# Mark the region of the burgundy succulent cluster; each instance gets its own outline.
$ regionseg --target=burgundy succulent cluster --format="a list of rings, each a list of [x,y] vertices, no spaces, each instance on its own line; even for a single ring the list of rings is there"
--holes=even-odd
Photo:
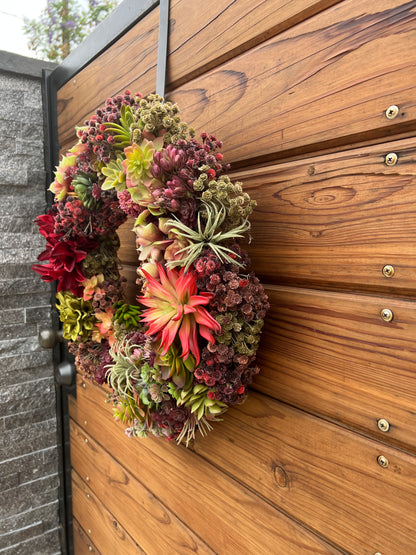
[[[201,257],[193,264],[198,277],[197,284],[200,289],[211,292],[213,296],[209,304],[209,312],[221,324],[222,332],[216,336],[216,342],[203,348],[201,355],[201,363],[194,373],[195,377],[199,382],[214,388],[211,397],[231,405],[243,400],[245,396],[247,387],[260,369],[253,365],[258,338],[266,313],[270,306],[263,287],[256,276],[252,273],[242,277],[239,273],[238,265],[222,264],[216,255],[206,250]],[[236,244],[235,249],[247,266],[250,262],[246,253]]]
[[[157,412],[152,412],[151,417],[155,424],[165,433],[168,440],[175,439],[181,431],[186,421],[190,415],[190,409],[183,405],[178,407],[172,399],[162,401]]]
[[[98,160],[106,164],[110,161],[111,155],[111,146],[114,142],[114,137],[106,131],[105,123],[110,123],[119,122],[121,106],[125,105],[137,107],[142,95],[138,93],[132,96],[129,90],[126,90],[124,94],[120,94],[112,98],[108,98],[105,102],[105,106],[97,110],[95,114],[88,120],[85,121],[85,127],[77,132],[82,144],[87,144]]]
[[[68,342],[69,351],[75,356],[75,363],[78,371],[82,372],[85,377],[93,379],[99,384],[103,384],[106,383],[106,375],[108,367],[113,361],[110,352],[110,347],[109,342],[105,340],[100,343],[89,340],[89,341],[78,343],[72,342]]]
[[[111,309],[113,305],[123,298],[123,286],[126,279],[121,277],[119,280],[105,280],[101,283],[100,283],[98,288],[93,295],[91,299],[92,307],[95,311],[101,311],[105,312],[107,309]]]
[[[170,145],[158,152],[155,152],[151,171],[154,178],[152,185],[152,194],[156,202],[161,208],[175,213],[178,218],[189,227],[195,227],[197,207],[193,193],[193,184],[204,171],[209,179],[214,179],[228,169],[228,165],[222,164],[223,155],[216,150],[222,147],[222,143],[215,136],[201,133],[202,142],[192,139],[187,141],[180,139],[176,145]]]
[[[127,188],[125,190],[118,192],[119,205],[122,211],[129,217],[135,219],[145,210],[145,207],[141,206],[134,202]]]
[[[103,194],[101,197],[102,202],[100,210],[91,210],[86,208],[78,198],[72,196],[68,196],[62,201],[55,204],[56,212],[54,226],[55,234],[73,237],[84,237],[92,239],[115,231],[127,218],[126,214],[122,211],[116,198],[113,194]]]

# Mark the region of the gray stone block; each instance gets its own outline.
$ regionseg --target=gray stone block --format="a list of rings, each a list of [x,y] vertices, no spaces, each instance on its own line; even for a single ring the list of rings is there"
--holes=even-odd
[[[39,351],[41,348],[38,342],[37,337],[33,337],[11,339],[0,341],[0,357],[6,355],[11,355],[36,351]]]
[[[34,536],[44,531],[50,530],[56,526],[58,521],[58,500],[37,508],[7,517],[2,521],[0,521],[0,549],[13,544],[23,541],[29,537]],[[29,529],[32,533],[34,527],[37,527],[34,534],[28,533],[24,536],[24,532]],[[13,534],[15,541],[10,542],[9,538]],[[22,534],[21,539],[18,539],[19,533]]]
[[[0,319],[3,325],[25,323],[25,315],[24,308],[17,308],[19,309],[1,310],[0,313]]]
[[[9,340],[17,337],[21,337],[23,338],[37,336],[38,331],[38,327],[36,324],[0,325],[0,341],[5,340]]]
[[[0,264],[0,279],[4,279],[23,278],[33,277],[34,273],[29,264],[27,263]],[[41,281],[40,275],[36,278]],[[30,225],[34,225],[30,219]],[[1,223],[1,217],[0,220]]]
[[[50,420],[54,419],[56,415],[56,409],[55,404],[51,398],[51,402],[44,407],[43,408],[19,413],[6,417],[3,417],[4,427],[4,431],[12,430],[21,427],[26,426],[30,423],[42,422],[49,419]]]
[[[44,505],[52,502],[57,498],[58,478],[57,474],[35,480],[31,482],[23,484],[2,493],[2,503],[0,506],[0,518],[7,516],[13,512],[18,513],[33,507]]]
[[[7,376],[7,374],[11,375],[20,371],[28,370],[33,371],[32,375],[34,375],[38,378],[40,378],[43,372],[43,367],[51,367],[52,363],[52,351],[48,349],[42,349],[34,353],[4,357],[0,361],[0,372],[2,376]],[[21,382],[29,380],[19,380]]]
[[[31,233],[38,230],[36,225],[36,230],[34,225],[31,219],[22,217],[9,215],[10,216],[6,216],[0,217],[0,229],[5,233]],[[0,277],[1,280],[1,274]]]
[[[4,439],[0,440],[0,460],[10,458],[10,456],[19,457],[39,449],[44,449],[55,445],[57,440],[55,426],[56,422],[46,421],[48,422],[36,423],[32,426],[28,426],[25,430],[21,428],[4,432]],[[52,427],[51,432],[47,429]]]
[[[33,140],[35,139],[16,138],[16,154],[21,154],[25,156],[30,156],[41,157],[40,164],[41,169],[44,167],[43,160],[43,155],[44,149],[43,142],[40,138]]]
[[[45,306],[31,307],[25,308],[25,322],[28,323],[51,322],[52,307],[50,304]],[[47,283],[41,282],[48,287],[46,287],[50,292],[51,288],[50,284],[45,284]]]
[[[45,306],[49,304],[51,299],[49,291],[44,293],[28,294],[5,297],[2,300],[2,309],[4,310],[20,308],[33,306]],[[1,318],[1,311],[0,316]]]
[[[0,187],[0,195],[1,199],[0,206],[0,216],[8,216],[13,214],[17,214],[21,217],[26,217],[33,221],[37,216],[37,215],[45,213],[46,207],[45,198],[40,195],[35,197],[28,195],[23,195],[16,190],[14,195],[10,197],[10,188],[2,194],[2,187]],[[26,181],[26,172],[24,178]]]
[[[30,278],[18,278],[0,279],[0,297],[4,296],[17,295],[32,293],[47,292],[51,289],[50,285],[39,278],[39,276],[34,271]],[[20,234],[10,234],[16,236],[16,241],[20,236]]]
[[[24,368],[20,367],[16,369],[6,367],[5,369],[1,371],[1,382],[3,387],[24,383],[36,379],[52,378],[54,371],[52,361],[52,353],[50,350],[47,354],[50,361],[49,363],[43,366],[39,366]],[[29,362],[30,366],[33,366],[34,362]],[[18,358],[22,358],[19,355]],[[11,360],[14,357],[10,357]]]
[[[42,534],[15,544],[1,552],[3,555],[57,555],[61,553],[59,541],[59,528],[55,527],[53,529],[43,532]]]
[[[53,394],[54,386],[52,378],[44,378],[42,379],[37,379],[24,383],[19,383],[11,386],[1,387],[0,390],[0,404],[7,403],[14,401],[21,401],[19,410],[15,410],[6,414],[15,414],[15,413],[22,412],[22,409],[27,410],[34,410],[40,406],[29,404],[29,399],[40,398],[44,403],[47,398],[53,398]],[[3,417],[5,414],[0,414]]]
[[[0,162],[0,192],[3,190],[10,191],[10,187],[14,187],[13,188],[26,186],[27,180],[27,171],[25,167],[15,167],[8,165],[2,165]],[[18,210],[15,211],[18,213]]]

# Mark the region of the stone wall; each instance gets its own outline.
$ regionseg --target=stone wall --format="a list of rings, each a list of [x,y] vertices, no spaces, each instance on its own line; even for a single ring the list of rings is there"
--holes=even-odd
[[[45,554],[60,553],[58,511],[58,457],[56,427],[55,392],[53,377],[52,351],[40,349],[37,337],[39,325],[51,325],[51,287],[29,268],[43,248],[44,242],[33,223],[34,218],[45,211],[45,179],[41,82],[41,69],[53,65],[4,52],[0,53],[0,335],[0,554]]]

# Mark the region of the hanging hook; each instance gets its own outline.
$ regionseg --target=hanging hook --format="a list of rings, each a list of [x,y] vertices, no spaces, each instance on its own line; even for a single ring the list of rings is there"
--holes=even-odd
[[[159,32],[158,49],[157,69],[156,80],[156,93],[163,98],[165,95],[166,73],[167,63],[167,53],[169,30],[169,0],[160,0]]]

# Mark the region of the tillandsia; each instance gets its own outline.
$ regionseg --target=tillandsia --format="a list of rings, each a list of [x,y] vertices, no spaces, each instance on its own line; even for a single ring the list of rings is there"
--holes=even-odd
[[[46,281],[57,281],[57,304],[64,333],[79,371],[99,384],[108,384],[115,417],[124,423],[129,436],[145,437],[151,434],[188,445],[198,430],[203,437],[231,406],[245,401],[250,383],[259,370],[254,361],[269,304],[267,296],[257,277],[249,270],[250,260],[240,245],[240,240],[250,240],[250,217],[255,205],[238,181],[234,183],[227,174],[229,167],[224,161],[221,141],[204,131],[197,140],[193,129],[181,120],[178,106],[156,95],[146,97],[126,91],[107,100],[77,131],[78,143],[65,154],[57,168],[50,189],[54,196],[53,208],[35,220],[47,244],[33,268]],[[138,296],[134,305],[127,301],[117,253],[119,246],[117,230],[129,217],[136,236]]]

